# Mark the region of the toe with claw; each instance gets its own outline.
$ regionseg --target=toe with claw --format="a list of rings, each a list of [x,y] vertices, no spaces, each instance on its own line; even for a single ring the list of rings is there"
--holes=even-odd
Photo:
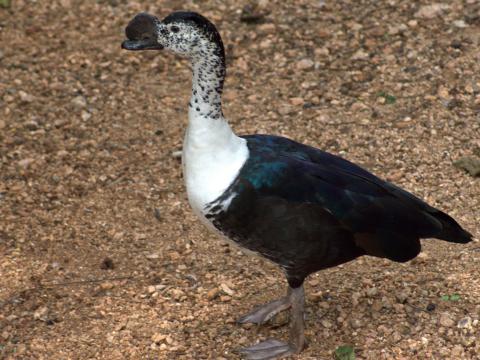
[[[279,313],[288,309],[292,306],[288,294],[287,296],[277,300],[271,302],[256,308],[247,314],[238,319],[237,321],[239,324],[252,323],[259,325],[261,325],[267,322]]]

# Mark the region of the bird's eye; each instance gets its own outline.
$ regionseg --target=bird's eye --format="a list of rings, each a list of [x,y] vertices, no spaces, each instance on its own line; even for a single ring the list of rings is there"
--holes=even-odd
[[[171,26],[170,30],[174,33],[178,33],[180,30],[181,29],[177,26]]]

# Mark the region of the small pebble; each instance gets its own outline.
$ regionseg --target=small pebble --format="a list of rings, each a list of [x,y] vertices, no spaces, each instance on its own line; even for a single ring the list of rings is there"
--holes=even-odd
[[[24,158],[26,159],[19,160],[17,164],[22,168],[24,168],[24,169],[30,166],[35,160],[36,159],[30,158]]]
[[[358,49],[351,58],[353,60],[368,60],[369,56],[369,54],[362,49]]]
[[[350,323],[352,327],[352,328],[357,329],[363,326],[362,325],[362,324],[360,320],[358,319],[352,319],[351,321],[350,319]]]
[[[172,157],[175,158],[181,158],[182,156],[182,151],[180,150],[178,151],[173,151],[172,153]]]
[[[440,325],[446,327],[446,328],[451,327],[455,325],[455,322],[452,315],[451,314],[447,312],[443,312],[440,316],[439,321]]]
[[[407,302],[408,298],[408,294],[404,291],[399,291],[401,292],[396,293],[395,298],[396,296],[397,301],[401,304],[403,304]]]
[[[373,297],[378,294],[378,289],[375,287],[370,287],[372,288],[368,288],[366,292],[367,296],[372,297]]]
[[[471,317],[468,316],[463,318],[457,323],[457,327],[459,328],[466,329],[471,329],[472,327],[472,321]]]
[[[82,111],[81,116],[82,120],[84,121],[88,121],[92,116],[89,112],[85,111]]]
[[[290,103],[295,106],[300,106],[304,104],[304,100],[303,98],[295,97],[294,98],[290,98]]]
[[[457,20],[453,22],[453,25],[458,28],[465,28],[469,26],[464,20]]]
[[[334,325],[329,321],[330,320],[325,319],[321,320],[322,327],[323,325],[326,328],[330,328]]]
[[[30,103],[34,101],[35,99],[35,97],[34,96],[27,93],[21,90],[18,93],[20,97],[20,100],[25,103]]]
[[[85,98],[83,96],[79,95],[72,99],[71,102],[75,107],[81,109],[86,107],[87,106],[87,102]]]
[[[266,23],[258,26],[258,30],[263,33],[270,34],[271,34],[275,33],[276,29],[276,26],[272,23]]]
[[[208,300],[212,300],[219,296],[220,292],[221,291],[217,288],[214,288],[207,292],[207,298]]]
[[[114,264],[112,259],[108,257],[107,257],[103,259],[100,265],[100,268],[103,270],[110,270],[114,269]]]
[[[296,64],[296,68],[299,70],[309,70],[313,68],[314,67],[314,63],[312,60],[308,59],[302,59]]]
[[[39,124],[36,121],[32,120],[25,123],[25,128],[28,130],[33,131],[38,129],[39,128]]]
[[[221,290],[226,294],[230,296],[233,296],[234,295],[234,291],[228,287],[228,285],[224,283],[223,282],[220,286]]]
[[[154,214],[155,218],[159,221],[162,221],[162,218],[161,213],[159,208],[155,208],[154,210]]]

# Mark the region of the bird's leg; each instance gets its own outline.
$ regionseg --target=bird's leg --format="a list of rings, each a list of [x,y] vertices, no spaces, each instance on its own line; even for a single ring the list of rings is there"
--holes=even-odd
[[[268,303],[259,306],[255,308],[251,311],[238,319],[237,321],[239,324],[252,323],[259,325],[264,324],[279,313],[288,309],[291,307],[291,294],[292,290],[289,286],[286,296]]]
[[[265,360],[278,359],[287,356],[300,353],[303,349],[305,345],[304,328],[304,307],[305,299],[303,285],[297,288],[290,288],[287,296],[289,299],[289,303],[292,309],[291,315],[290,332],[290,338],[288,343],[273,339],[269,339],[252,346],[240,350],[241,354],[247,359],[252,360]]]
[[[290,330],[290,337],[289,341],[299,353],[303,350],[305,346],[305,337],[304,333],[305,329],[304,315],[305,297],[303,285],[298,288],[292,290],[291,303],[292,308]]]

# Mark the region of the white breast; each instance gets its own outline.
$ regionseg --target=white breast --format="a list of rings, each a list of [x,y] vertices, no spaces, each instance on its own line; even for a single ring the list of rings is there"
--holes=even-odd
[[[248,157],[248,148],[245,140],[235,135],[224,119],[195,118],[191,113],[190,119],[184,140],[182,161],[189,202],[196,214],[203,218],[203,210],[207,204],[217,199],[229,186],[234,180]]]

